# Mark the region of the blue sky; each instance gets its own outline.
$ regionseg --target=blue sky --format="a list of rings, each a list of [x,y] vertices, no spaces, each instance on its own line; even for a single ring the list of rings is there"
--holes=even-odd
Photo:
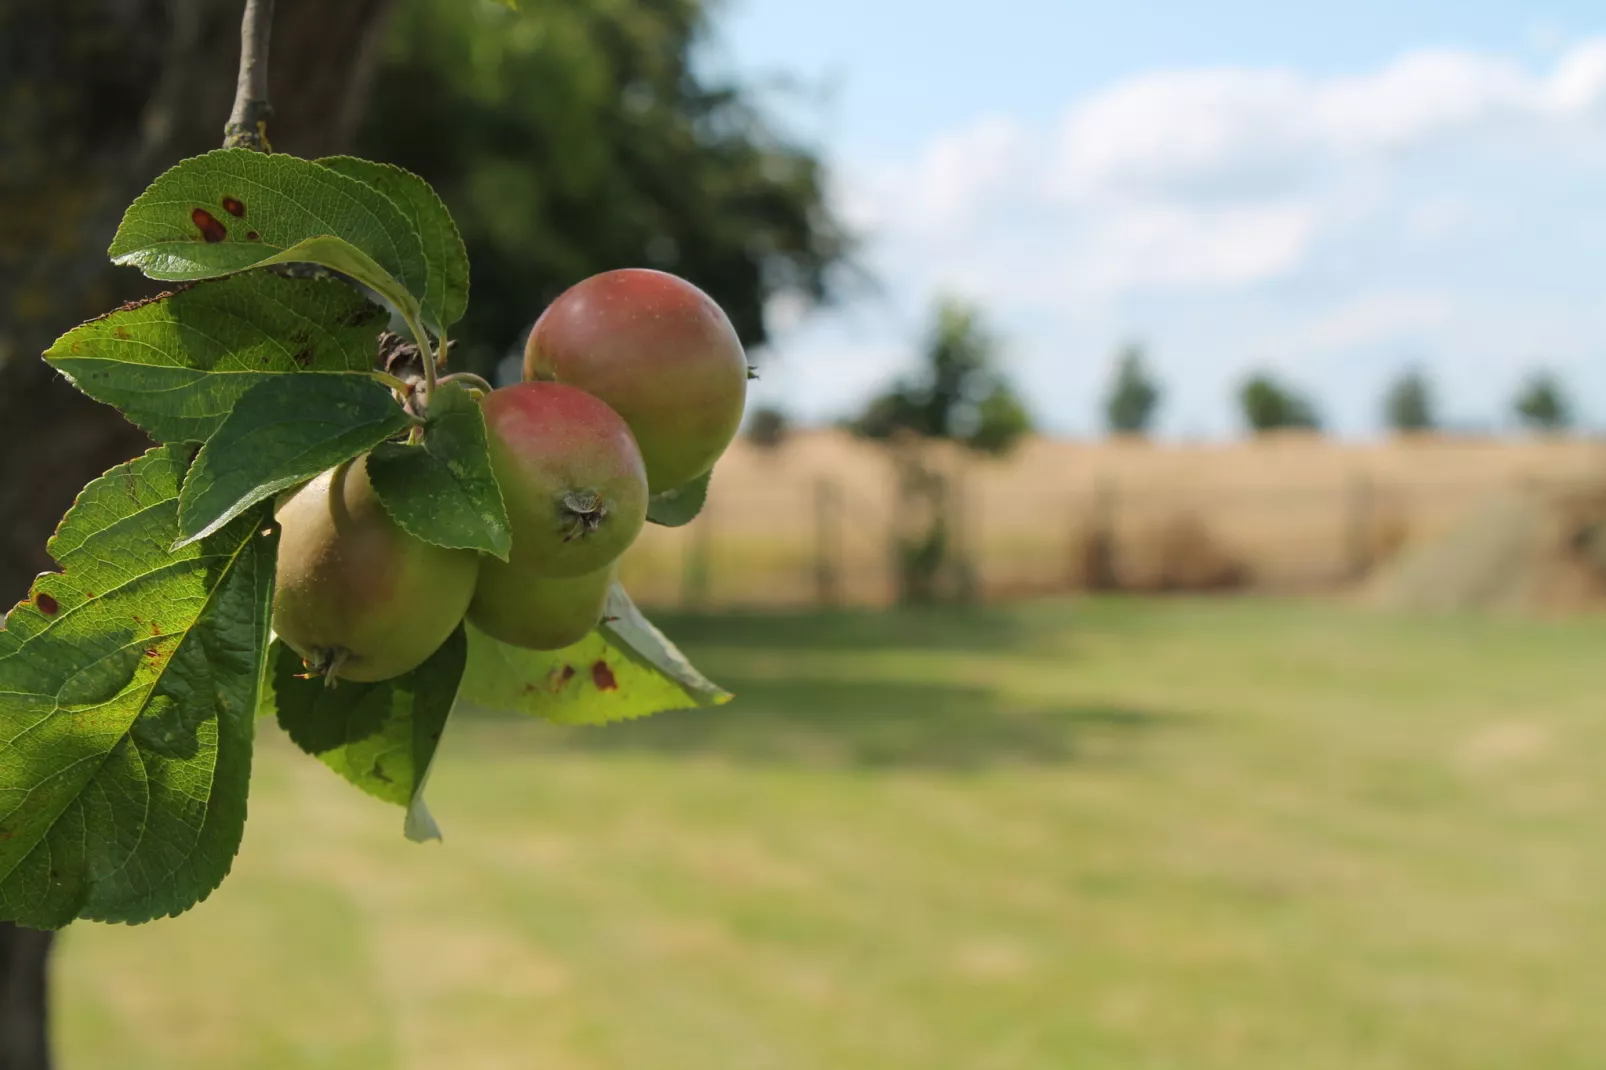
[[[1542,4],[1464,0],[1277,4],[1256,0],[1219,3],[884,0],[727,0],[709,60],[762,86],[787,125],[831,161],[838,205],[866,236],[865,260],[883,286],[834,310],[803,316],[785,300],[774,307],[775,340],[758,394],[817,420],[838,414],[912,364],[926,310],[939,291],[978,300],[1007,342],[1007,361],[1046,427],[1065,433],[1092,433],[1111,352],[1126,339],[1144,340],[1168,388],[1162,430],[1184,436],[1236,434],[1232,387],[1249,369],[1270,368],[1315,396],[1333,426],[1349,435],[1375,432],[1379,393],[1401,366],[1419,364],[1434,378],[1447,419],[1468,426],[1500,426],[1517,382],[1542,363],[1572,384],[1591,423],[1606,421],[1606,90],[1606,15],[1577,0]]]

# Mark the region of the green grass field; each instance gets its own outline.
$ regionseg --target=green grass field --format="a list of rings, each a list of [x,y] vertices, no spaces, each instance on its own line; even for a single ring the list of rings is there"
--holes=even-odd
[[[1385,617],[1319,605],[1226,601],[1107,601],[957,613],[668,620],[668,628],[709,673],[741,694],[730,707],[581,732],[510,720],[455,724],[430,789],[447,842],[418,848],[401,840],[401,813],[357,794],[265,725],[246,842],[232,877],[210,901],[180,919],[137,928],[80,925],[65,933],[56,981],[64,1070],[290,1070],[316,1068],[442,1070],[1430,1070],[1603,1067],[1606,1054],[1606,623]]]

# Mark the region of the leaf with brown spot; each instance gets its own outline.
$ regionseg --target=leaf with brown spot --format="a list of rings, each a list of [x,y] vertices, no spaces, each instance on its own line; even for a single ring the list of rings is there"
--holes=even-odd
[[[255,267],[284,263],[312,263],[337,270],[367,285],[408,318],[423,315],[427,327],[440,330],[425,304],[431,271],[415,223],[393,200],[368,184],[313,162],[285,155],[224,148],[182,161],[157,177],[126,211],[108,252],[114,263],[135,266],[152,279],[195,280],[230,275]],[[249,200],[255,241],[221,227],[203,242],[195,241],[195,227],[226,197]]]
[[[617,630],[620,622],[602,625],[578,643],[559,651],[532,651],[501,643],[470,626],[468,659],[458,700],[466,708],[522,713],[563,724],[586,725],[638,718],[667,710],[714,706],[730,701],[730,694],[704,678],[667,639],[648,624],[617,585],[609,600],[610,613],[628,623],[625,635]],[[568,686],[577,679],[591,686]]]
[[[228,235],[227,230],[221,222],[207,210],[200,208],[194,208],[191,213],[192,221],[199,231],[202,239],[208,243],[219,243],[225,241]]]
[[[182,912],[210,893],[227,873],[243,833],[255,710],[269,628],[276,536],[259,536],[260,517],[251,516],[175,554],[166,548],[175,539],[178,492],[188,462],[183,450],[168,445],[113,470],[83,489],[48,546],[63,572],[40,575],[30,601],[13,610],[0,633],[0,825],[8,834],[0,844],[0,918],[39,928],[59,927],[76,917],[133,923]],[[143,621],[156,613],[171,627],[168,635],[146,637]]]

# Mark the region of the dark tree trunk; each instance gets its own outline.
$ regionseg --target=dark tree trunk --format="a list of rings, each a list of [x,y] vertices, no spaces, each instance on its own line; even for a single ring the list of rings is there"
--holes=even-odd
[[[50,1066],[47,1006],[46,964],[52,934],[8,926],[0,926],[0,1070],[46,1070]]]
[[[82,398],[38,358],[53,338],[77,323],[155,288],[131,270],[111,267],[104,254],[124,207],[156,174],[179,159],[219,146],[231,105],[239,52],[240,0],[3,0],[0,4],[0,607],[24,597],[34,574],[51,567],[45,543],[82,484],[148,445],[115,411]],[[392,0],[278,0],[271,55],[270,96],[276,111],[268,130],[275,149],[310,157],[344,150],[362,114]],[[0,923],[0,1070],[46,1068],[45,965],[50,937]]]

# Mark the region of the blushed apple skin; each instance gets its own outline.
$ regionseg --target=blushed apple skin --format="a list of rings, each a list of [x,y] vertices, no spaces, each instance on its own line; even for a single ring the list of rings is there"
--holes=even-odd
[[[745,405],[749,368],[743,348],[726,314],[707,294],[682,278],[656,270],[630,268],[596,274],[565,291],[542,314],[525,342],[524,379],[551,380],[578,387],[600,398],[621,415],[632,430],[645,461],[652,494],[674,489],[709,471],[739,431]]]
[[[275,513],[281,529],[272,626],[279,638],[315,667],[333,664],[331,676],[358,682],[377,682],[407,673],[428,659],[446,640],[467,612],[479,571],[479,556],[471,551],[438,547],[407,534],[388,516],[368,480],[365,455],[321,474],[285,500]]]
[[[616,563],[591,574],[561,578],[521,575],[507,567],[481,577],[468,612],[467,621],[491,637],[508,644],[534,650],[557,650],[582,640],[602,619],[609,589],[617,574]]]
[[[486,557],[481,581],[489,583],[531,576],[559,578],[591,574],[611,564],[633,543],[645,523],[648,493],[643,459],[624,420],[599,399],[575,387],[549,382],[525,382],[497,389],[482,397],[491,463],[507,510],[513,536],[509,563]]]

